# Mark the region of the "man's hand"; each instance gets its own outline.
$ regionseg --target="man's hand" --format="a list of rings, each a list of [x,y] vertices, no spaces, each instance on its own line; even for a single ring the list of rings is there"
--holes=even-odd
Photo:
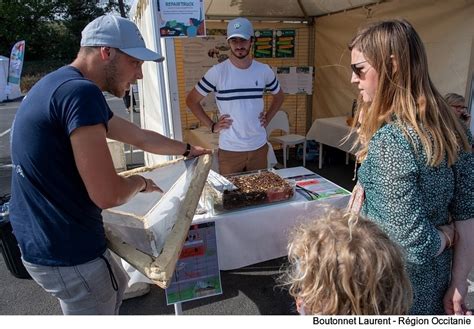
[[[225,114],[221,116],[220,116],[217,122],[215,122],[213,128],[213,132],[215,133],[219,132],[224,129],[228,129],[232,124],[233,120],[231,119],[229,114]]]
[[[451,282],[451,283],[443,299],[444,309],[447,315],[472,315],[472,312],[467,309],[465,302],[465,298],[467,294],[468,289],[468,285],[467,280],[458,284]]]
[[[205,154],[211,154],[212,152],[212,150],[208,149],[198,146],[191,146],[191,148],[190,152],[188,156],[188,158],[196,157]]]
[[[262,111],[259,116],[259,119],[262,127],[266,128],[268,124],[266,117],[266,113]]]
[[[151,179],[146,178],[143,176],[137,175],[137,177],[140,177],[141,181],[142,179],[144,183],[144,187],[140,190],[141,193],[145,193],[156,192],[164,193],[164,191]]]

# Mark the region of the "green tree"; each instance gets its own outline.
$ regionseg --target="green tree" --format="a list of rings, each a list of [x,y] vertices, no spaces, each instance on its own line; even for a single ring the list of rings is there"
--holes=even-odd
[[[25,60],[62,60],[66,62],[74,58],[79,48],[82,30],[88,22],[105,13],[112,12],[118,13],[122,2],[110,1],[103,6],[98,0],[0,0],[0,19],[2,23],[0,27],[0,55],[9,56],[11,48],[17,40],[26,40],[26,47]],[[123,12],[129,9],[125,5]]]

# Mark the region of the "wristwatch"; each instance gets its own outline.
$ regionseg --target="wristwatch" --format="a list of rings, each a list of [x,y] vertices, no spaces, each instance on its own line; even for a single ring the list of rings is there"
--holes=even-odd
[[[190,153],[191,149],[191,146],[188,142],[186,145],[186,149],[184,153],[182,155],[183,157],[187,157]]]

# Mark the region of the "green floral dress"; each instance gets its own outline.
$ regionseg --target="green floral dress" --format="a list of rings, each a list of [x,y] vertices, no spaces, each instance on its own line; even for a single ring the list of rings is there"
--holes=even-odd
[[[370,141],[367,158],[361,165],[358,172],[358,179],[365,192],[365,200],[361,210],[361,214],[374,221],[395,241],[405,250],[407,267],[414,293],[414,302],[410,310],[410,314],[444,314],[442,300],[450,281],[452,250],[446,250],[436,257],[441,243],[436,227],[448,223],[449,213],[456,222],[474,218],[474,157],[472,153],[462,152],[456,164],[449,169],[445,160],[439,167],[428,167],[421,143],[415,132],[410,129],[408,134],[416,146],[415,148],[396,123],[390,123],[379,129]]]

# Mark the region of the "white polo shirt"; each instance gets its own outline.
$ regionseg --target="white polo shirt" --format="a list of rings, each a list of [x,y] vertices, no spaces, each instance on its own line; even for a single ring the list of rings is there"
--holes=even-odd
[[[228,113],[233,121],[231,127],[220,131],[219,144],[220,149],[231,151],[253,151],[263,146],[267,141],[265,128],[261,126],[259,116],[264,108],[263,93],[267,91],[275,94],[279,92],[280,88],[279,82],[269,65],[253,60],[251,66],[246,69],[242,69],[235,67],[229,59],[212,67],[198,83],[195,87],[198,92],[204,96],[211,92],[215,93],[216,102],[221,116]]]

